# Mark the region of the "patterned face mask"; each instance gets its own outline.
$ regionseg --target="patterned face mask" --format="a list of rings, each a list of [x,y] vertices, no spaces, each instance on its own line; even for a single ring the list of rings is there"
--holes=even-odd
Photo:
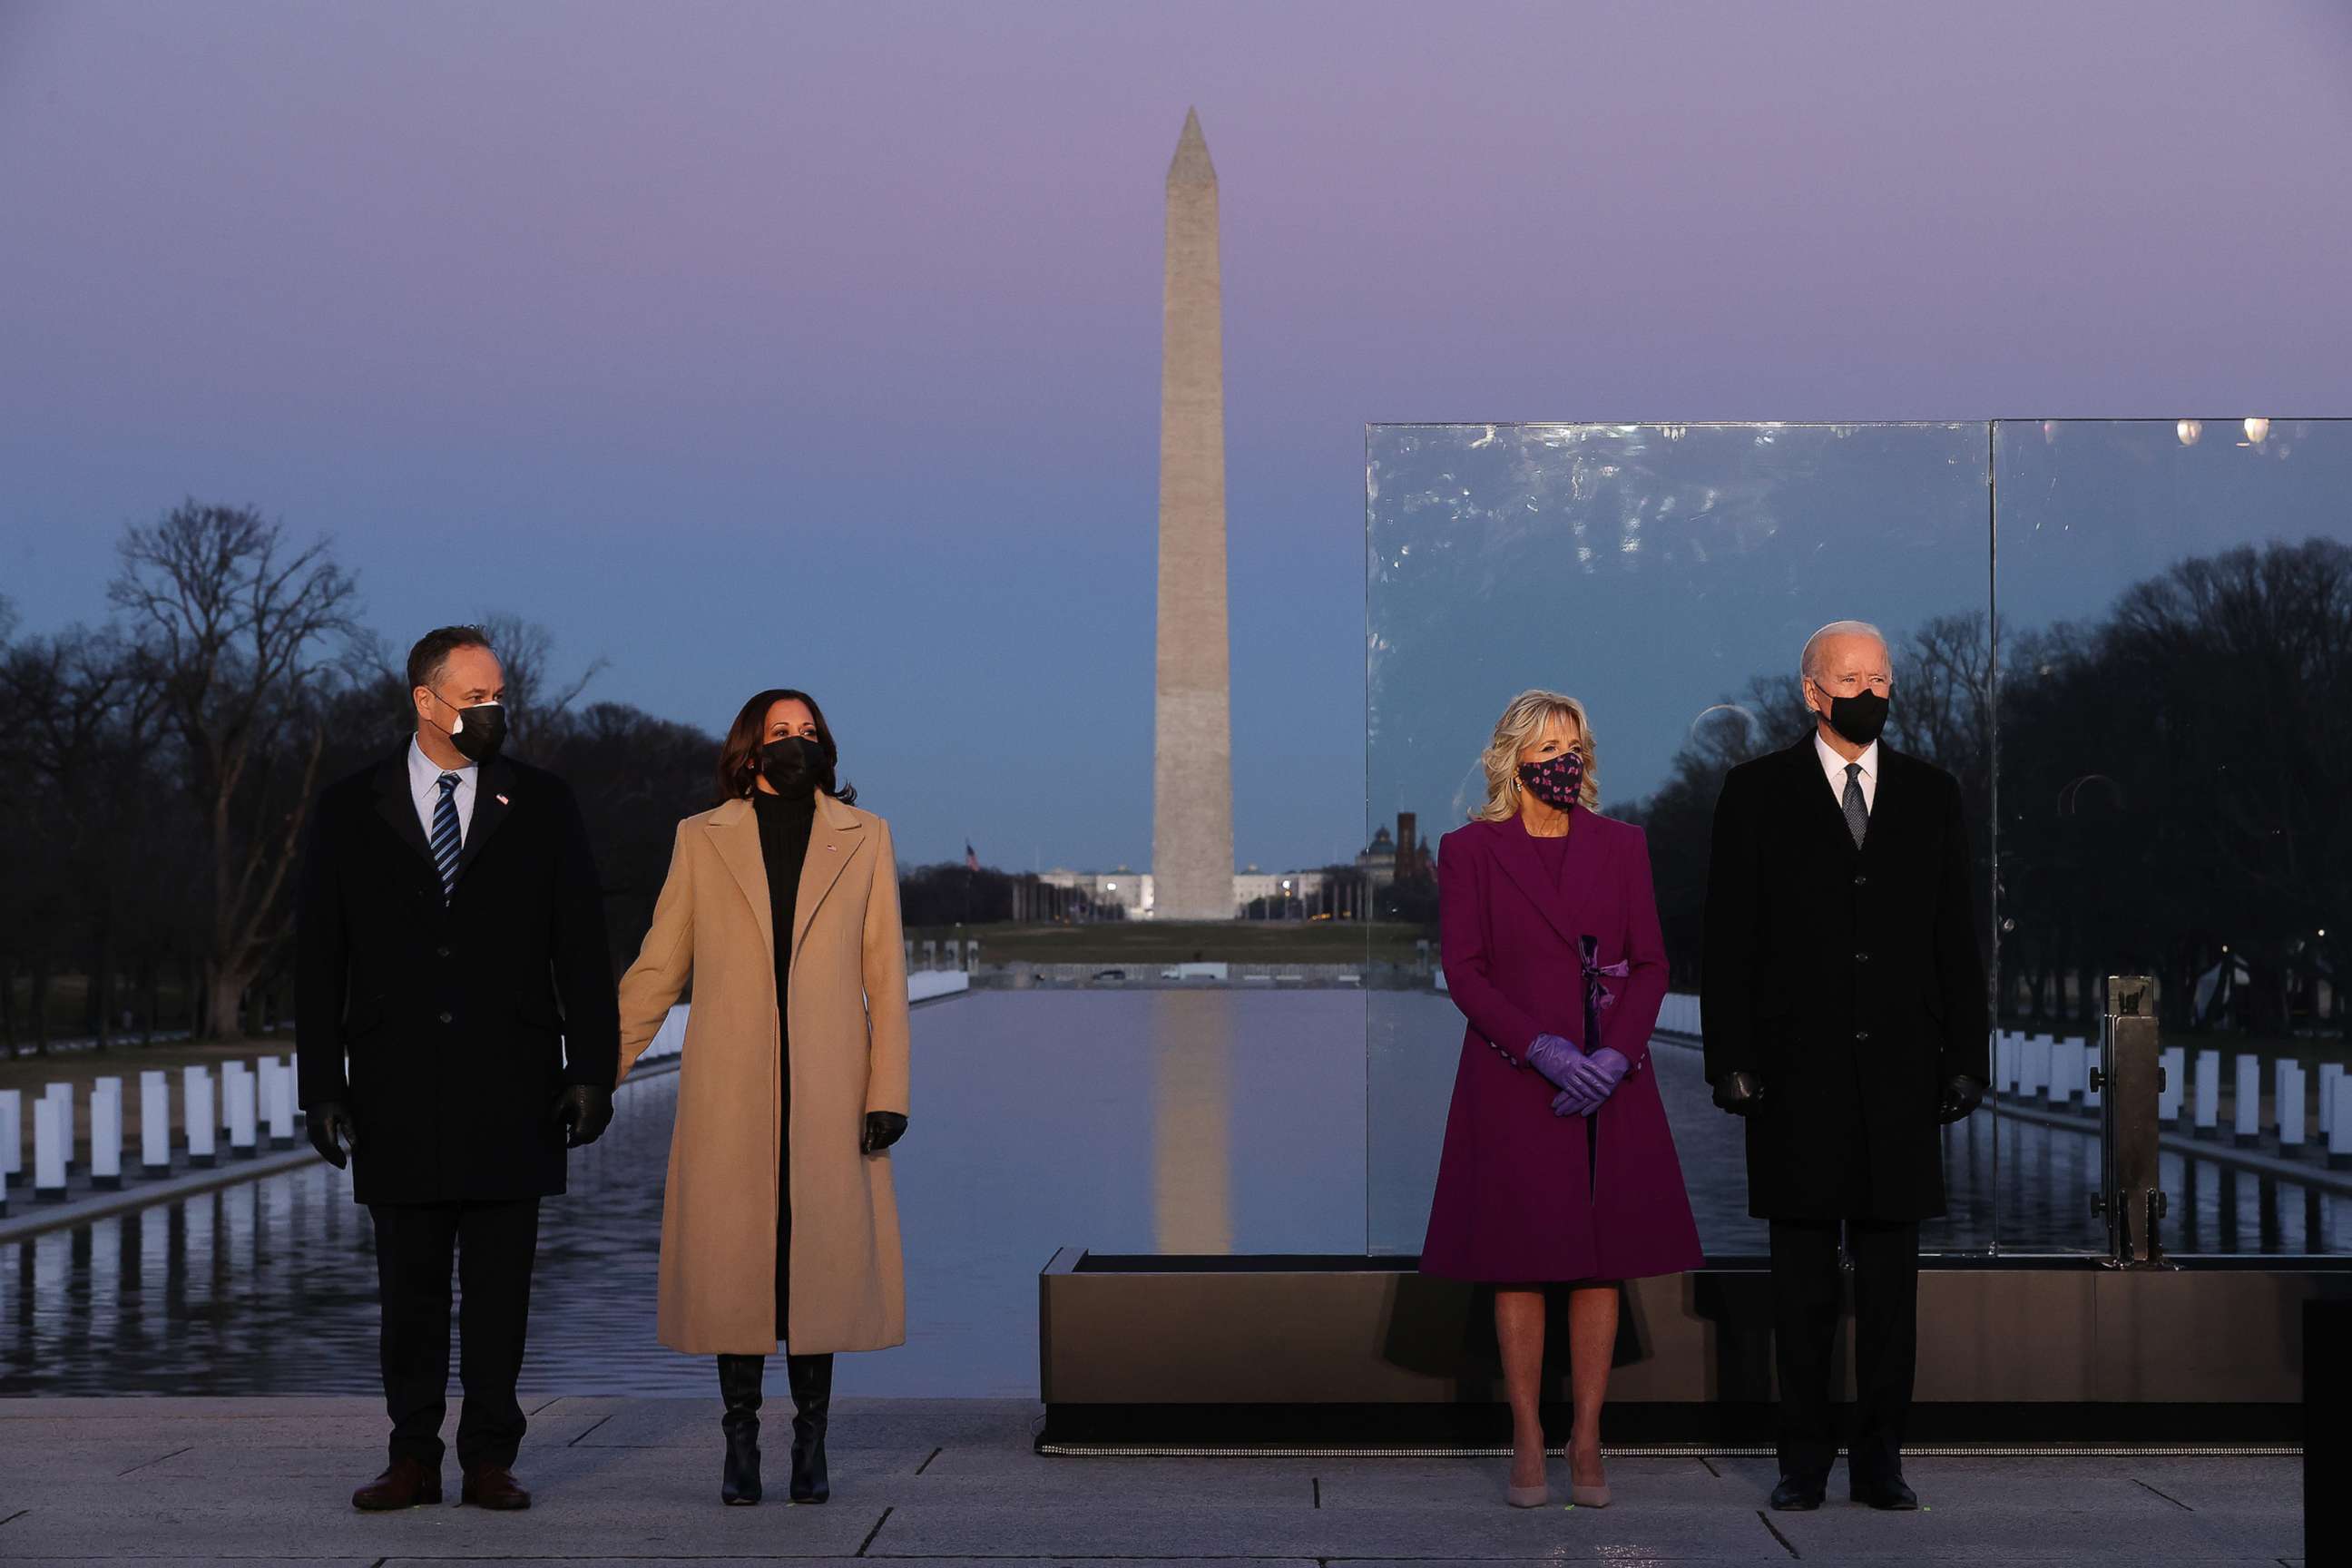
[[[1560,810],[1568,810],[1578,802],[1585,764],[1580,753],[1570,752],[1547,759],[1520,765],[1517,775],[1522,785],[1538,799]]]

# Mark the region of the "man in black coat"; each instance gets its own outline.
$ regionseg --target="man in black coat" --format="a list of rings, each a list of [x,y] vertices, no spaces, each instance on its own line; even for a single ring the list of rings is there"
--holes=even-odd
[[[526,1425],[515,1391],[523,1352],[540,1199],[565,1191],[566,1147],[591,1142],[609,1122],[618,1054],[616,997],[599,883],[583,821],[569,787],[552,774],[503,758],[503,670],[479,629],[452,626],[428,634],[408,658],[416,733],[388,758],[325,789],[315,807],[299,893],[298,1079],[312,1142],[337,1167],[352,1160],[355,1196],[373,1217],[379,1277],[382,1366],[392,1427],[389,1468],[352,1500],[374,1510],[439,1501],[455,1247],[463,1297],[461,1375],[466,1395],[457,1436],[465,1501],[509,1510],[530,1503],[510,1472]]]
[[[1919,1223],[1945,1213],[1940,1129],[1974,1110],[1988,1076],[1988,1005],[1959,787],[1947,772],[1878,744],[1893,679],[1885,641],[1865,622],[1836,622],[1814,635],[1802,652],[1803,693],[1815,730],[1797,745],[1739,765],[1726,775],[1715,817],[1704,931],[1702,1004],[1706,1071],[1718,1106],[1745,1118],[1751,1214],[1769,1220],[1780,1411],[1779,1510],[1818,1507],[1836,1453],[1828,1392],[1840,1303],[1840,1237],[1853,1264],[1857,1400],[1848,1472],[1853,1498],[1883,1509],[1917,1506],[1901,1471],[1901,1441],[1914,1382]]]

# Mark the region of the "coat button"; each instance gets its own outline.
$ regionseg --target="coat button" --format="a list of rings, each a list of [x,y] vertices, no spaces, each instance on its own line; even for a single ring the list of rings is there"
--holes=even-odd
[[[446,958],[451,955],[451,949],[446,945],[442,945],[436,948],[436,956]]]
[[[447,1025],[453,1023],[453,1013],[444,1010],[437,1015],[438,1020],[442,1025]]]
[[[1871,1037],[1867,1030],[1856,1030],[1853,1038],[1857,1042],[1867,1042]]]
[[[1867,963],[1871,955],[1866,952],[1857,952],[1854,955],[1854,961],[1858,963]]]
[[[1853,879],[1853,885],[1859,887],[1867,885],[1868,878],[1866,874],[1856,874]]]

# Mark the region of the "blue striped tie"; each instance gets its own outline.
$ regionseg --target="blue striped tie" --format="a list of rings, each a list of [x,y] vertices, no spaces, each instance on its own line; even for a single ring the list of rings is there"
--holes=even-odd
[[[435,809],[432,848],[444,891],[446,907],[453,895],[463,838],[453,795],[461,780],[456,773],[443,773],[438,779],[440,795]]]

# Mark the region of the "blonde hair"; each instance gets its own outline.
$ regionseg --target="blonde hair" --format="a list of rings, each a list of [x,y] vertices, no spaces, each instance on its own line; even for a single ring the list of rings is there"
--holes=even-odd
[[[1585,763],[1577,801],[1589,810],[1597,810],[1600,802],[1596,746],[1585,709],[1578,700],[1557,692],[1530,689],[1512,700],[1497,721],[1480,759],[1486,781],[1486,799],[1470,816],[1471,821],[1509,821],[1518,815],[1522,787],[1517,775],[1520,751],[1554,719],[1567,720],[1574,731]]]

